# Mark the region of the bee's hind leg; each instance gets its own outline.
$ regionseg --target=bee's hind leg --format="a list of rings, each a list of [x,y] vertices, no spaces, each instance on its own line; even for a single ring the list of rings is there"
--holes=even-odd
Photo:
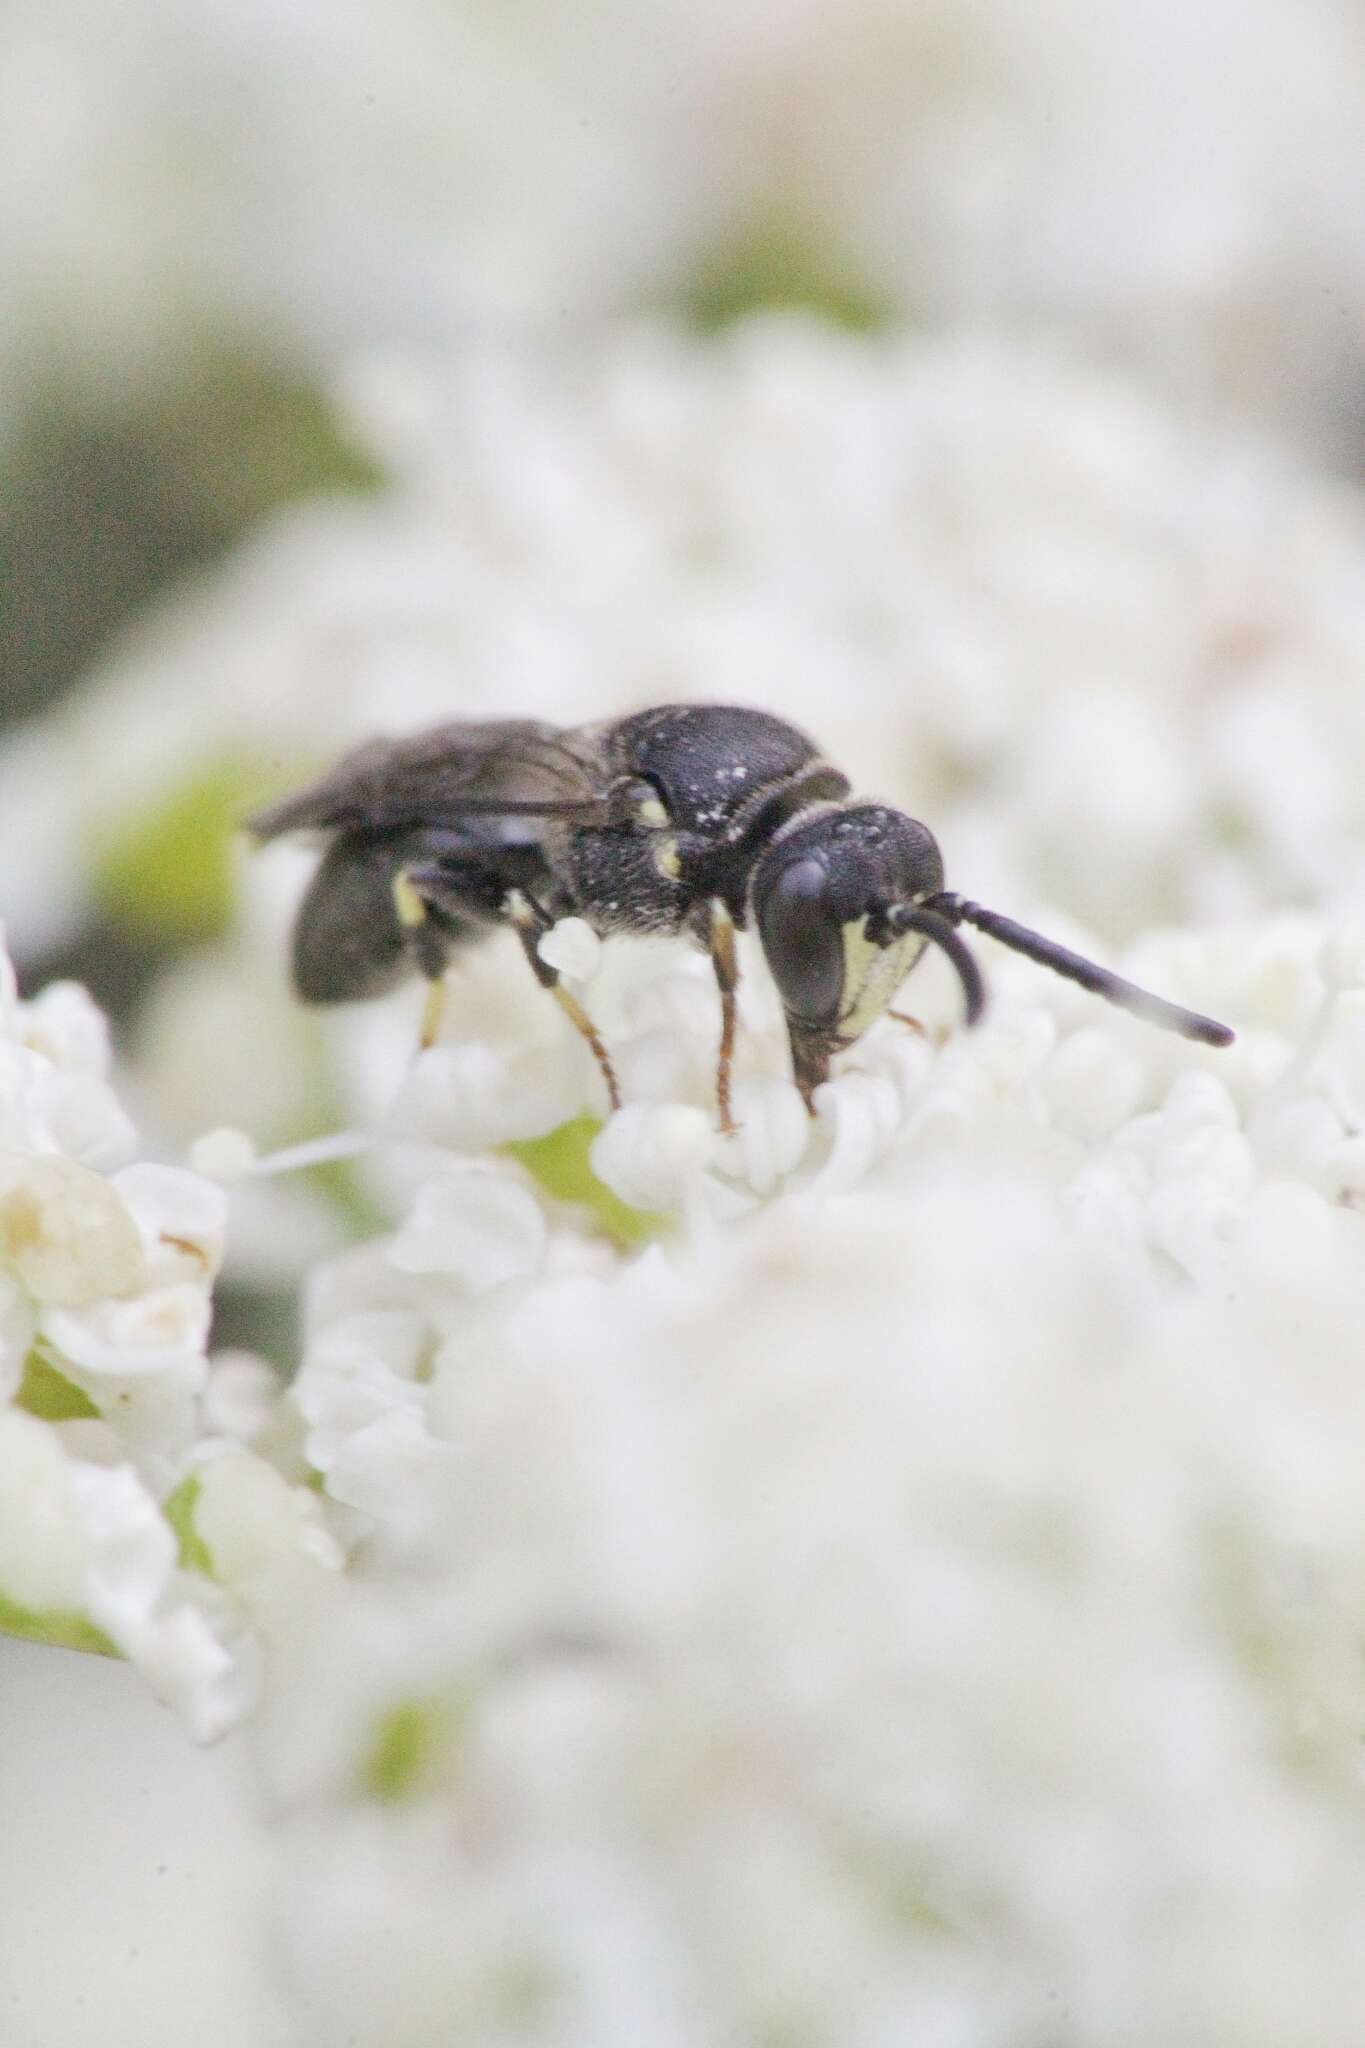
[[[428,983],[420,1029],[419,1050],[427,1050],[439,1040],[447,996],[446,975],[454,952],[488,934],[491,909],[488,873],[473,861],[463,866],[446,856],[438,868],[427,860],[402,867],[393,875],[392,896],[409,955]]]
[[[445,1006],[445,971],[449,956],[450,938],[439,930],[406,867],[395,873],[392,886],[393,900],[400,925],[428,985],[419,1034],[419,1050],[426,1051],[438,1041]]]

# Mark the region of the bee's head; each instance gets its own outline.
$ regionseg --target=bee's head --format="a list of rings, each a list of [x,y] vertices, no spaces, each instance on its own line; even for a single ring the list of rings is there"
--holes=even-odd
[[[831,1054],[858,1039],[885,1010],[898,987],[930,939],[947,953],[962,983],[968,1024],[975,1024],[984,1012],[984,987],[974,959],[956,928],[962,922],[1150,1023],[1205,1045],[1226,1047],[1234,1033],[1218,1021],[1167,1001],[1005,916],[943,889],[942,861],[929,829],[888,807],[871,804],[830,805],[786,827],[770,842],[755,870],[750,900],[764,952],[785,1006],[796,1082],[809,1106],[814,1089],[827,1077]]]
[[[831,1053],[857,1040],[883,1012],[930,937],[946,947],[965,984],[970,1021],[981,1011],[980,979],[965,947],[946,923],[921,907],[943,889],[943,866],[937,842],[924,825],[880,804],[833,805],[802,818],[771,841],[756,868],[752,888],[753,912],[766,958],[785,1007],[797,1082],[807,1099],[827,1074]]]

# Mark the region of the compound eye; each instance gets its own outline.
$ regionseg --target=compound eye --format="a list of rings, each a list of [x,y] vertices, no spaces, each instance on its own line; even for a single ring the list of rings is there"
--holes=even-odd
[[[811,856],[794,860],[780,872],[757,908],[759,930],[765,956],[788,1013],[809,1024],[832,1024],[838,1014],[844,979],[843,934],[828,905],[829,873],[825,862]]]

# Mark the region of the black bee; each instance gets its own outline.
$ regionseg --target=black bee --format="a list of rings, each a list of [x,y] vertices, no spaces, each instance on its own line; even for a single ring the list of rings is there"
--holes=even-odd
[[[621,1100],[610,1058],[590,1019],[537,949],[556,920],[574,913],[599,932],[686,934],[711,954],[722,1005],[717,1091],[722,1128],[731,1129],[731,1067],[735,1037],[736,929],[754,924],[785,1009],[795,1081],[809,1107],[834,1053],[854,1043],[882,1013],[929,941],[947,953],[962,983],[969,1025],[984,1013],[984,990],[977,965],[956,927],[965,922],[1147,1021],[1216,1047],[1232,1042],[1228,1027],[1162,1000],[1004,917],[945,890],[940,848],[926,826],[883,804],[850,799],[850,784],[799,729],[763,711],[724,705],[666,705],[598,725],[561,729],[540,721],[453,722],[409,738],[374,741],[351,752],[317,783],[256,815],[250,827],[261,840],[300,830],[322,834],[326,851],[298,912],[293,941],[294,983],[305,1002],[333,1003],[379,995],[415,968],[432,983],[422,1041],[436,1037],[442,976],[453,952],[502,924],[516,931],[532,970],[593,1048],[614,1108]]]

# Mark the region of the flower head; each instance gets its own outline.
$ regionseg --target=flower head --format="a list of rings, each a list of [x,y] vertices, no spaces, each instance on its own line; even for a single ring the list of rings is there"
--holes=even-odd
[[[653,1247],[615,1254],[524,1174],[432,1163],[398,1232],[319,1277],[299,1395],[326,1487],[362,1516],[352,1582],[271,1703],[266,1758],[289,1818],[285,1946],[306,2038],[418,2044],[454,2012],[492,2040],[974,2040],[1048,2024],[1060,1997],[1079,2039],[1104,2039],[1115,2011],[1153,2038],[1291,2038],[1306,1997],[1327,2035],[1348,2033],[1363,1988],[1353,1908],[1364,1875],[1354,1754],[1364,1701],[1356,1647],[1365,1586],[1365,1400],[1353,1335],[1365,1313],[1357,1132],[1340,1089],[1353,1070],[1360,959],[1347,934],[1306,920],[1150,943],[1143,958],[1239,1020],[1234,1049],[1191,1051],[1014,960],[994,959],[991,1021],[943,1047],[879,1025],[789,1138],[778,1034],[756,1030],[742,1131],[723,1140],[702,1104],[667,1099],[618,1111],[590,1150],[617,1195],[664,1209]],[[393,1945],[363,1938],[376,1919],[404,1930]]]
[[[50,1640],[122,1652],[200,1738],[213,1738],[240,1719],[258,1695],[259,1653],[252,1602],[195,1531],[196,1502],[213,1461],[226,1446],[205,1422],[211,1294],[223,1251],[227,1203],[221,1189],[194,1172],[130,1160],[137,1136],[108,1084],[108,1039],[101,1016],[80,989],[54,985],[31,1003],[19,1003],[7,955],[0,951],[0,1563],[0,1625]],[[275,1548],[285,1554],[293,1541],[285,1507]]]

